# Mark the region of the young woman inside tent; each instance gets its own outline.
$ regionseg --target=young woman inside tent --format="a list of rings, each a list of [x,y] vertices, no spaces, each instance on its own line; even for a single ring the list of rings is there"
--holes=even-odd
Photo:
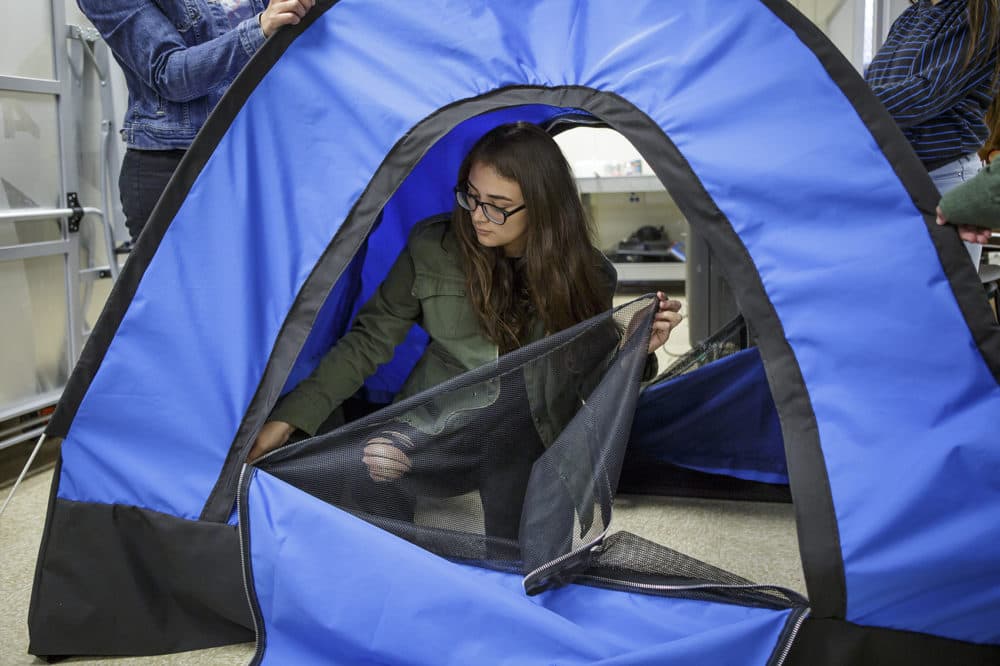
[[[254,443],[249,459],[253,460],[286,443],[296,430],[312,435],[340,404],[355,393],[380,364],[388,362],[413,323],[419,323],[429,335],[429,344],[396,399],[415,394],[550,334],[611,309],[616,280],[613,268],[592,245],[592,231],[579,198],[571,170],[556,142],[543,130],[526,122],[497,127],[480,138],[462,162],[455,191],[456,207],[451,215],[416,225],[406,247],[375,294],[359,312],[349,332],[327,353],[313,374],[282,399]],[[553,439],[561,425],[523,419],[526,423],[507,422],[505,440],[519,445],[487,457],[504,458],[484,465],[477,483],[486,504],[489,493],[482,485],[501,482],[506,489],[526,485],[531,463]],[[372,482],[380,483],[399,479],[413,470],[412,451],[426,444],[434,424],[402,423],[369,441],[362,456]],[[648,348],[650,354],[664,344],[681,319],[679,302],[660,294]],[[516,530],[516,515],[502,520],[484,506],[488,532]],[[500,381],[500,394],[532,393],[529,378]]]

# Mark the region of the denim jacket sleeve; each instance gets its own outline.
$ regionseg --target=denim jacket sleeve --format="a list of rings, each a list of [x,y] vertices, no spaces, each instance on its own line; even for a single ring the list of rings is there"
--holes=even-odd
[[[256,17],[245,20],[238,27],[209,40],[197,43],[197,35],[185,34],[194,29],[198,16],[191,16],[187,3],[177,3],[179,16],[169,17],[154,0],[78,0],[78,5],[98,30],[120,62],[160,96],[174,102],[186,102],[206,95],[215,88],[231,81],[266,39]]]

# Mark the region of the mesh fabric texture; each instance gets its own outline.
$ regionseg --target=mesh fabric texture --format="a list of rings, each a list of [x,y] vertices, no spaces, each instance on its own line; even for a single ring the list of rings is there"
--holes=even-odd
[[[613,503],[638,396],[657,299],[645,296],[503,356],[496,361],[326,433],[283,447],[257,462],[262,469],[296,487],[423,548],[454,561],[523,574],[525,590],[530,594],[573,581],[653,593],[780,607],[797,603],[794,593],[753,583],[628,533],[608,535]]]
[[[509,571],[533,572],[580,549],[584,556],[547,570],[538,583],[587,566],[587,549],[606,532],[644,365],[656,298],[646,296],[503,356],[496,361],[322,435],[286,446],[258,462],[259,467],[318,498],[352,513],[441,556]]]

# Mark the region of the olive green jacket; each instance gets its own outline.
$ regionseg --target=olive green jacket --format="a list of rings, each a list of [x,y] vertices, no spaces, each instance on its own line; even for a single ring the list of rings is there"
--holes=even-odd
[[[991,164],[983,168],[975,177],[951,190],[942,197],[939,205],[948,222],[955,224],[964,224],[1000,230],[1000,164]]]
[[[468,371],[498,361],[498,347],[482,334],[466,290],[457,241],[445,216],[419,223],[412,231],[407,245],[372,298],[361,309],[347,334],[326,354],[314,372],[281,400],[270,419],[284,421],[311,435],[341,403],[356,392],[379,365],[390,360],[414,323],[422,325],[431,340],[395,400],[401,400]],[[567,394],[565,382],[555,381],[559,374],[544,361],[525,367],[525,383],[535,426],[546,447],[555,439],[584,396]],[[499,394],[499,380],[493,379],[463,391],[450,392],[408,412],[404,420],[427,434],[440,433],[450,419],[493,403]],[[607,306],[610,310],[616,279],[614,268],[601,256],[603,269],[608,278]],[[540,321],[530,335],[533,342],[545,335]]]

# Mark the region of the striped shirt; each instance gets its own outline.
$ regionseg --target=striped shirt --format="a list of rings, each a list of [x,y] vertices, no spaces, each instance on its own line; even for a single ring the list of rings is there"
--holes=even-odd
[[[983,117],[992,97],[993,74],[997,51],[988,43],[986,21],[977,43],[977,50],[968,66],[964,66],[970,35],[966,13],[968,0],[943,0],[935,6],[928,0],[919,0],[904,11],[893,24],[886,41],[866,70],[865,79],[893,117],[927,168],[933,169],[979,149],[987,137],[987,127]]]

